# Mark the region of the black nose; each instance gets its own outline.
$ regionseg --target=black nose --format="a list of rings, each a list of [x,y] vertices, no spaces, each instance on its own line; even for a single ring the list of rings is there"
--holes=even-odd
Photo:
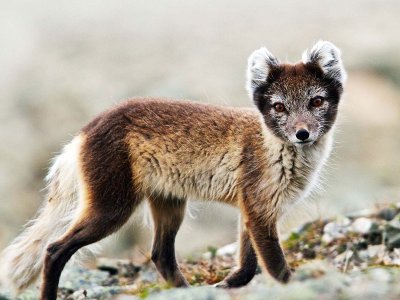
[[[298,140],[304,141],[308,139],[309,137],[309,132],[305,129],[301,129],[297,131],[296,134],[297,139],[300,139]]]

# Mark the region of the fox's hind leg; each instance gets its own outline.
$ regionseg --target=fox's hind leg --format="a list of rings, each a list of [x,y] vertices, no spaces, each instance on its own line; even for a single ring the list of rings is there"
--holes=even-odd
[[[48,246],[44,263],[43,271],[42,275],[41,300],[54,300],[57,296],[57,289],[61,273],[65,265],[74,253],[83,247],[96,242],[104,238],[118,229],[128,220],[132,210],[132,205],[123,214],[106,211],[89,212],[80,216],[79,220],[58,240]]]
[[[152,253],[152,259],[163,278],[175,286],[187,286],[189,285],[179,269],[175,255],[175,238],[184,217],[186,204],[185,200],[178,199],[170,197],[167,199],[163,197],[152,197],[149,199],[154,225],[154,235]]]
[[[119,119],[113,119],[108,122],[97,121],[93,125],[93,129],[88,128],[88,133],[84,136],[85,140],[80,150],[79,165],[79,199],[80,203],[76,212],[75,220],[63,236],[47,247],[42,274],[41,300],[54,300],[57,296],[57,287],[61,273],[66,263],[76,251],[82,247],[96,242],[116,231],[126,222],[143,198],[138,191],[138,187],[135,183],[132,169],[131,158],[128,146],[125,141],[125,132],[114,123]]]

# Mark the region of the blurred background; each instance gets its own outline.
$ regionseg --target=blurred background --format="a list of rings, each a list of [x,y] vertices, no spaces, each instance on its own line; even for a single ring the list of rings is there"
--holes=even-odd
[[[126,1],[3,1],[0,13],[0,250],[18,233],[25,222],[33,217],[43,198],[43,182],[50,160],[79,129],[99,112],[124,99],[135,96],[160,96],[186,98],[211,103],[239,106],[250,106],[244,87],[247,56],[255,49],[265,45],[283,61],[298,61],[304,50],[320,39],[331,40],[341,49],[349,75],[336,132],[336,146],[325,176],[324,190],[306,204],[299,207],[281,229],[287,231],[307,220],[368,208],[379,203],[400,201],[400,0],[307,1],[257,0],[252,1],[212,0]],[[178,251],[182,256],[211,246],[221,246],[236,240],[237,210],[222,205],[194,203],[178,236]],[[151,240],[151,230],[133,224],[105,242],[104,256],[131,257],[134,247],[147,253]]]

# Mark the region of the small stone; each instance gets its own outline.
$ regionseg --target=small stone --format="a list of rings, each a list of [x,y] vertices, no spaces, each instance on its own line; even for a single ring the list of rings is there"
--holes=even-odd
[[[324,227],[323,231],[324,233],[323,237],[322,237],[324,242],[329,243],[333,240],[339,238],[344,238],[349,229],[349,226],[351,222],[349,218],[342,218],[335,221],[327,223]]]
[[[387,221],[391,221],[396,215],[398,211],[394,208],[383,208],[383,209],[379,211],[377,215],[378,217]]]
[[[373,245],[378,245],[383,243],[383,230],[384,230],[382,226],[378,226],[376,223],[372,223],[371,227],[368,234],[366,238],[368,244]]]
[[[109,276],[108,272],[97,270],[90,270],[77,266],[67,266],[63,271],[60,280],[59,287],[62,288],[69,289],[67,290],[88,289],[97,285],[101,285]]]
[[[108,272],[110,275],[114,275],[118,274],[118,266],[116,260],[113,260],[105,258],[99,258],[97,262],[97,267],[99,270]]]
[[[385,251],[385,245],[381,245],[383,244],[379,245],[370,245],[367,250],[368,254],[369,257],[372,258],[376,257],[381,258],[383,258]]]
[[[232,256],[236,253],[237,247],[237,246],[236,242],[229,244],[224,246],[217,249],[213,247],[211,247],[213,248],[209,247],[209,251],[202,254],[202,258],[206,259],[210,259],[216,256]]]
[[[99,270],[106,271],[111,275],[114,275],[119,274],[120,276],[127,277],[135,277],[137,274],[141,269],[141,267],[136,265],[132,264],[132,262],[128,260],[116,259],[103,258],[99,258],[97,263],[97,267]]]
[[[396,215],[389,223],[390,225],[399,229],[400,229],[400,214]]]
[[[400,249],[393,249],[393,251],[392,264],[395,265],[400,266]]]
[[[361,260],[365,261],[369,259],[369,254],[368,250],[362,250],[357,252],[358,256]]]
[[[306,248],[302,250],[302,254],[305,259],[312,259],[316,258],[316,251],[314,249],[310,248]]]
[[[118,286],[110,287],[97,286],[93,286],[93,287],[88,289],[75,291],[69,298],[70,299],[76,300],[95,299],[99,300],[108,299],[112,298],[113,296],[123,292],[123,288]]]
[[[390,223],[386,224],[385,228],[386,240],[387,246],[391,249],[396,248],[400,248],[400,225],[399,221],[393,219]]]
[[[330,234],[324,233],[322,237],[322,239],[321,237],[323,243],[327,244],[331,243],[334,239]]]
[[[232,256],[236,253],[237,245],[236,243],[232,243],[218,249],[216,253],[219,256]]]
[[[347,216],[353,218],[366,217],[370,217],[374,215],[375,211],[376,210],[370,209],[364,209],[359,211],[358,211],[347,214]]]
[[[387,244],[390,249],[396,248],[400,248],[400,233],[397,234],[392,236],[388,238],[388,240]]]
[[[136,277],[141,270],[142,269],[140,266],[134,265],[134,264],[130,262],[126,263],[124,262],[122,262],[118,264],[120,276],[133,278]]]
[[[369,232],[371,228],[373,223],[370,218],[361,217],[359,218],[357,218],[352,224],[350,228],[351,231],[356,232],[361,234],[365,234]]]

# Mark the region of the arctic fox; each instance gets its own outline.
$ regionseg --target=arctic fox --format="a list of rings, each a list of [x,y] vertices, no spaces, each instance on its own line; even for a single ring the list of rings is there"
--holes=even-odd
[[[162,276],[175,286],[187,286],[188,283],[180,271],[175,256],[174,241],[183,219],[187,200],[191,198],[223,202],[238,207],[241,212],[240,245],[238,266],[218,287],[239,287],[247,284],[255,274],[258,261],[278,281],[287,282],[291,274],[279,242],[276,226],[277,220],[288,207],[309,193],[331,149],[332,133],[346,76],[339,50],[330,42],[318,41],[310,51],[304,52],[301,62],[294,64],[282,64],[265,48],[258,49],[249,57],[247,72],[247,89],[254,108],[238,108],[217,106],[186,101],[157,98],[140,98],[132,99],[102,113],[84,127],[55,160],[48,174],[48,196],[37,218],[29,223],[25,230],[2,254],[2,276],[17,292],[27,287],[41,274],[41,300],[56,300],[59,277],[67,261],[81,248],[96,242],[116,231],[124,224],[142,201],[148,201],[154,221],[154,234],[152,259]]]

